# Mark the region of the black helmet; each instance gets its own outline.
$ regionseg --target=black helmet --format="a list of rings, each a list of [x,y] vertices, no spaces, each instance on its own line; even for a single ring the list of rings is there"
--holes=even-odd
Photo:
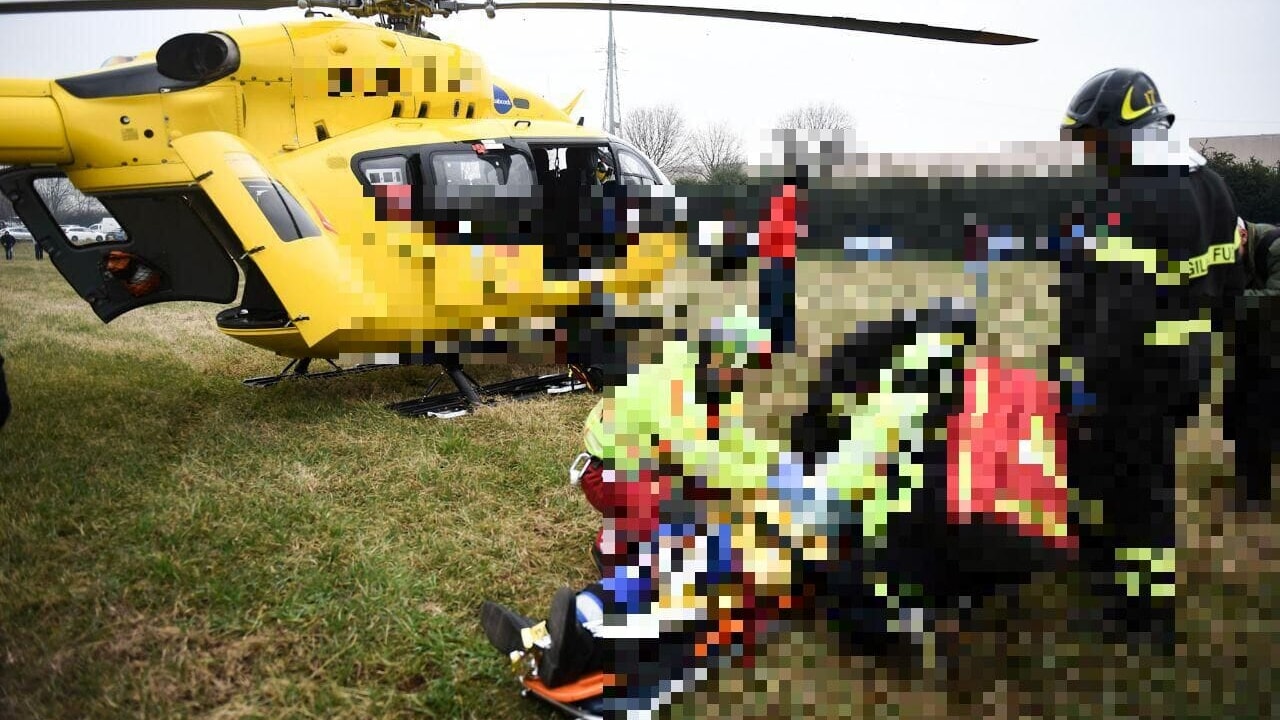
[[[1085,83],[1071,100],[1061,126],[1063,130],[1095,129],[1108,130],[1126,130],[1146,127],[1165,120],[1166,127],[1172,125],[1174,116],[1162,101],[1155,84],[1147,74],[1141,71],[1127,68],[1114,68],[1098,74]]]

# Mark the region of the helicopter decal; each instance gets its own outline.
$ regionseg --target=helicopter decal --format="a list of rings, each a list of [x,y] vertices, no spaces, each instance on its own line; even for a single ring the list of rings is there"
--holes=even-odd
[[[510,96],[498,85],[494,85],[493,88],[495,110],[500,114],[506,115],[511,109],[513,104]]]

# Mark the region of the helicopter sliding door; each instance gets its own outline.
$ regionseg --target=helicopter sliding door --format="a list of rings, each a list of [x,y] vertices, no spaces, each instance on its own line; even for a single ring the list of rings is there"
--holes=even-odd
[[[96,314],[105,322],[138,307],[161,302],[191,300],[225,304],[235,299],[239,275],[235,264],[202,213],[202,197],[194,197],[187,187],[118,193],[93,198],[81,195],[59,170],[46,168],[16,168],[0,174],[0,192],[10,199],[37,244],[72,287],[90,304]]]
[[[350,318],[362,309],[368,298],[351,263],[342,260],[336,235],[293,181],[273,174],[260,156],[237,137],[223,132],[203,132],[173,140],[175,150],[197,178],[197,182],[275,292],[307,346],[313,347],[351,323]]]

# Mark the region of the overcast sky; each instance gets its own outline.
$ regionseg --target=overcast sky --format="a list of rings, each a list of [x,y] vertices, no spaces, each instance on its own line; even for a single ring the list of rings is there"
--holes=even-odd
[[[1012,47],[973,46],[824,29],[618,12],[614,17],[620,53],[622,109],[657,103],[676,103],[694,124],[727,120],[749,143],[789,108],[812,101],[834,101],[854,114],[859,139],[870,151],[922,151],[990,149],[1001,141],[1054,139],[1062,112],[1074,91],[1095,72],[1120,64],[1148,70],[1177,117],[1175,131],[1184,136],[1280,133],[1280,82],[1275,75],[1276,51],[1267,34],[1280,27],[1280,0],[1164,0],[1160,2],[980,0],[792,0],[783,6],[763,0],[707,0],[706,5],[921,23],[990,30],[1040,38],[1036,44]],[[500,10],[494,21],[475,11],[434,23],[434,33],[482,54],[493,73],[524,85],[563,105],[581,89],[588,90],[576,114],[586,114],[588,124],[601,125],[608,14],[597,12]],[[267,12],[169,11],[0,15],[0,77],[55,77],[94,69],[110,56],[156,48],[171,35],[300,17],[296,7]]]

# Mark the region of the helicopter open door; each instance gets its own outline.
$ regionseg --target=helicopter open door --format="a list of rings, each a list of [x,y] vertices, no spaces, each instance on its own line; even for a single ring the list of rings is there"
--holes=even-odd
[[[190,169],[202,189],[241,244],[243,253],[257,266],[287,311],[289,327],[296,327],[307,345],[314,348],[339,330],[350,326],[352,316],[359,312],[367,295],[360,290],[363,286],[350,270],[351,264],[342,260],[336,234],[296,184],[269,171],[261,157],[234,135],[220,132],[202,132],[174,139],[173,148]]]
[[[104,323],[140,306],[171,301],[202,301],[225,304],[235,299],[239,273],[218,232],[205,221],[209,203],[186,187],[115,193],[92,198],[80,194],[61,171],[50,167],[18,167],[0,173],[0,187],[40,247],[71,286],[85,299]],[[102,221],[91,228],[70,222],[89,222],[102,216]]]

